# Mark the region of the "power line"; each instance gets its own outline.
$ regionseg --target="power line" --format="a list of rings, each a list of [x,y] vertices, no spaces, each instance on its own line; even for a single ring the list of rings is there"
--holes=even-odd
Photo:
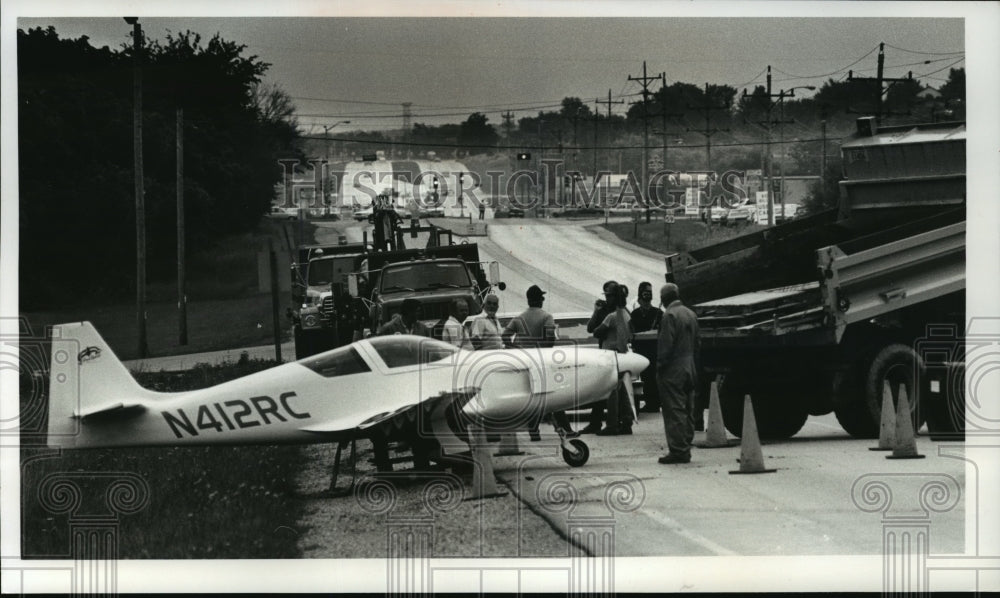
[[[829,73],[812,75],[797,75],[783,71],[777,68],[774,68],[775,71],[794,79],[801,79],[818,78],[835,75],[853,66],[866,58],[879,47],[875,46],[865,54],[856,60],[846,66]]]
[[[404,142],[388,140],[373,140],[342,137],[328,137],[330,141],[360,144],[376,144],[383,145],[391,143],[396,146],[431,147],[443,147],[463,149],[485,148],[501,150],[524,149],[519,145],[471,144],[424,142]],[[607,145],[581,146],[580,150],[626,150],[641,149],[643,145]],[[711,147],[736,147],[759,146],[761,141],[756,141],[721,143],[713,143]],[[797,143],[805,143],[821,141],[821,137],[815,138],[773,141],[772,144],[777,145]],[[685,144],[674,146],[674,149],[705,149],[705,144]],[[533,146],[534,150],[555,151],[559,149],[558,145]],[[305,139],[322,140],[328,138],[320,136],[307,135],[300,138]],[[828,139],[827,143],[839,143],[837,139]]]
[[[915,54],[934,55],[947,55],[964,54],[966,51],[946,52],[929,52],[909,50],[891,45],[892,44],[884,44],[887,46],[894,49],[901,51]]]

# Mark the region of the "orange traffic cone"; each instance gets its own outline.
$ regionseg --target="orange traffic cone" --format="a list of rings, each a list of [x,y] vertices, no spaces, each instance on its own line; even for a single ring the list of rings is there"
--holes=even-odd
[[[924,458],[925,456],[917,453],[912,420],[905,385],[901,385],[900,388],[896,414],[895,436],[896,440],[892,455],[887,455],[886,459],[907,459]]]
[[[895,431],[896,421],[895,412],[891,394],[891,390],[888,380],[884,383],[880,430],[878,446],[868,449],[872,451],[882,451],[893,450],[896,438]]]
[[[735,445],[736,441],[728,440],[722,416],[720,400],[718,394],[717,382],[713,381],[710,388],[710,398],[709,415],[707,424],[705,441],[694,445],[700,448],[714,448],[727,447]]]
[[[764,469],[763,457],[750,395],[745,395],[740,462],[740,470],[728,472],[731,474],[775,473],[776,469]]]

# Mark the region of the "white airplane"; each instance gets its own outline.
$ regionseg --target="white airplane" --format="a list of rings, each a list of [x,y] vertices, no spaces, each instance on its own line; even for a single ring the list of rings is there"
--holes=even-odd
[[[634,379],[650,364],[642,355],[568,345],[537,349],[467,351],[427,337],[400,335],[374,337],[204,389],[172,393],[156,392],[140,386],[89,322],[55,325],[51,358],[48,433],[48,446],[65,448],[335,442],[364,438],[421,438],[437,445],[444,456],[449,448],[468,449],[468,429],[473,423],[485,432],[525,430],[547,413],[575,408],[607,397],[623,377],[629,393]],[[573,466],[583,465],[590,454],[580,439],[567,439],[558,427],[564,461]]]

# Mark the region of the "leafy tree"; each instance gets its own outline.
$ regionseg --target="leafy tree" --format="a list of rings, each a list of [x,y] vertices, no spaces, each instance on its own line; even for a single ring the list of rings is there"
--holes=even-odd
[[[76,299],[119,299],[134,294],[135,234],[132,120],[133,49],[130,43],[117,50],[92,47],[87,38],[61,39],[53,27],[18,31],[20,246],[22,276],[22,303],[29,309],[60,301],[71,291]],[[261,101],[259,83],[268,66],[253,56],[243,56],[244,47],[214,36],[204,46],[199,35],[186,32],[147,45],[143,50],[143,132],[148,280],[171,279],[174,273],[175,227],[176,110],[184,108],[186,233],[191,251],[208,250],[218,236],[251,230],[268,210],[275,184],[282,179],[277,159],[296,156],[297,131],[287,104],[274,92],[270,107]]]
[[[828,159],[825,176],[820,180],[811,185],[809,193],[803,202],[803,209],[806,214],[814,214],[829,209],[837,207],[840,195],[839,182],[842,178],[842,168],[840,158]]]
[[[459,127],[458,142],[463,145],[478,146],[471,149],[477,149],[481,152],[497,144],[499,137],[494,127],[488,123],[488,118],[482,113],[477,112],[470,115]]]
[[[941,86],[940,91],[944,100],[956,100],[965,101],[966,93],[966,89],[965,68],[954,68],[949,71],[948,80]]]

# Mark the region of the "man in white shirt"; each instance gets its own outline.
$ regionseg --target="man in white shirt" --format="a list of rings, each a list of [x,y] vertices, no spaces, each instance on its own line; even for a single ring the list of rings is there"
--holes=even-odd
[[[469,313],[469,309],[465,298],[456,298],[451,305],[451,313],[449,318],[446,322],[442,334],[442,340],[458,347],[461,349],[473,350],[474,348],[468,333],[463,324]]]
[[[472,321],[471,341],[474,347],[478,350],[503,349],[504,344],[501,338],[502,329],[496,316],[499,305],[498,296],[490,294],[484,299],[483,308],[483,313]]]

